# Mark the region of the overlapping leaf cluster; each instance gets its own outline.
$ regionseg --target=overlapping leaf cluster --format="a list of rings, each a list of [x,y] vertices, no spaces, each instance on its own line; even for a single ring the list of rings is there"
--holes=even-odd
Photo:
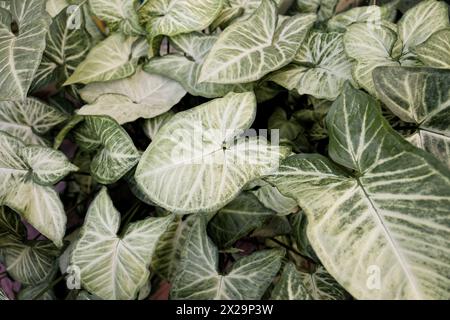
[[[16,297],[6,295],[0,287],[0,299],[146,299],[160,293],[165,283],[170,284],[170,299],[450,299],[450,33],[449,6],[443,1],[425,0],[406,10],[402,0],[347,7],[337,0],[0,0],[0,263],[6,267],[7,276],[23,285]],[[56,295],[52,286],[66,280],[65,296]],[[243,134],[250,129],[270,129],[270,135],[258,134]]]

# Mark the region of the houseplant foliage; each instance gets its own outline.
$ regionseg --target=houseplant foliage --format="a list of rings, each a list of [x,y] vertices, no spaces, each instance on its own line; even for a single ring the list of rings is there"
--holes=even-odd
[[[0,287],[0,300],[23,299],[124,299],[258,299],[323,300],[362,299],[450,299],[450,32],[449,9],[445,1],[423,0],[408,9],[403,1],[357,2],[349,7],[336,0],[0,0],[0,264],[6,271],[0,275],[17,283],[17,291]]]

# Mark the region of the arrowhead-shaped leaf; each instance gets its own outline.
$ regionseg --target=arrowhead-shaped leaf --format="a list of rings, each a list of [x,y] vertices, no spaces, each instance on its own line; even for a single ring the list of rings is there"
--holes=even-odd
[[[186,93],[182,86],[177,82],[165,77],[154,74],[150,74],[139,68],[134,75],[128,78],[106,82],[101,82],[93,83],[88,85],[80,91],[82,98],[89,104],[82,107],[77,113],[81,115],[106,115],[111,117],[121,124],[134,121],[140,118],[152,118],[164,113],[177,104]]]
[[[253,300],[260,299],[265,292],[280,268],[282,259],[284,255],[284,250],[271,250],[259,251],[249,256],[239,259],[228,274],[222,276],[217,269],[219,260],[218,249],[206,234],[205,220],[200,216],[195,221],[186,240],[186,246],[182,255],[182,260],[172,285],[171,294],[171,299],[185,299],[208,300],[214,299],[229,300]]]
[[[158,240],[165,231],[172,220],[172,216],[161,218],[149,218],[130,224],[122,237],[118,236],[121,218],[119,213],[114,207],[112,202],[107,193],[106,188],[103,188],[89,207],[85,222],[80,237],[72,254],[71,264],[80,268],[81,282],[85,289],[103,299],[114,300],[131,300],[136,298],[138,292],[147,282],[149,275],[148,269]]]
[[[321,155],[296,155],[284,160],[279,172],[269,179],[283,194],[295,198],[307,215],[308,221],[308,237],[320,260],[333,277],[340,283],[357,299],[448,299],[450,295],[450,261],[446,253],[448,249],[447,240],[450,234],[450,171],[432,156],[408,143],[390,127],[381,114],[380,107],[373,98],[348,86],[341,97],[334,103],[327,120],[330,137],[330,155],[334,161],[355,172],[351,174]]]
[[[20,140],[0,131],[0,205],[6,205],[19,213],[41,233],[54,242],[57,246],[61,246],[65,231],[66,217],[62,204],[52,185],[56,183],[70,172],[78,169],[61,153],[51,149],[38,146],[26,146]]]
[[[199,82],[207,82],[228,84],[233,83],[244,83],[258,80],[270,72],[278,69],[291,62],[316,18],[314,14],[297,15],[292,17],[278,16],[276,3],[272,0],[262,1],[260,6],[250,18],[244,21],[235,23],[222,32],[206,58],[200,73]],[[242,39],[246,39],[245,43]]]
[[[8,100],[11,101],[16,101],[25,99],[32,82],[34,75],[38,68],[45,48],[45,39],[50,22],[50,18],[45,9],[45,2],[41,0],[10,0],[10,11],[4,10],[0,10],[0,85],[2,89],[0,92],[0,101]],[[11,24],[13,21],[17,27],[17,30],[11,30]],[[9,24],[4,23],[9,20]]]
[[[256,99],[253,93],[230,93],[223,98],[216,99],[187,111],[178,113],[163,126],[143,155],[137,168],[135,178],[140,189],[156,204],[172,212],[182,213],[209,212],[218,210],[237,196],[246,183],[276,168],[282,151],[279,146],[270,145],[264,137],[237,138],[253,123],[256,111]]]

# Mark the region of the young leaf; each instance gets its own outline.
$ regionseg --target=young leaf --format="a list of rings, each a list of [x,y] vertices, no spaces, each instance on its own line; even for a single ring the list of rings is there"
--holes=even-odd
[[[352,79],[352,63],[344,52],[343,35],[338,33],[329,33],[313,32],[303,44],[300,48],[295,57],[292,64],[274,73],[269,79],[290,90],[296,89],[300,95],[308,94],[319,99],[335,100],[341,92],[345,82]]]
[[[273,0],[262,1],[260,6],[251,17],[247,20],[233,24],[222,32],[206,58],[199,77],[199,83],[208,82],[228,84],[233,83],[244,83],[258,80],[268,73],[286,65],[291,62],[316,18],[315,14],[298,15],[291,17],[279,17],[277,13],[277,6]]]
[[[45,48],[45,39],[50,22],[50,18],[45,9],[45,2],[41,0],[10,0],[10,11],[0,10],[0,86],[2,89],[0,92],[0,101],[8,100],[11,101],[16,101],[25,99],[32,82],[34,75],[37,70]],[[18,30],[11,30],[11,24],[13,21]],[[7,19],[10,23],[4,24]]]
[[[450,70],[442,70],[427,68],[387,67],[381,67],[374,70],[373,74],[375,85],[379,98],[390,110],[402,120],[408,123],[412,123],[418,128],[409,139],[417,146],[432,153],[450,168]]]
[[[238,240],[257,228],[261,227],[275,212],[272,211],[263,206],[253,194],[249,192],[244,192],[218,212],[208,224],[208,233],[212,239],[218,246],[220,248],[229,248]]]
[[[136,10],[140,1],[132,0],[89,0],[89,4],[92,11],[96,16],[107,24],[111,31],[119,30],[126,35],[135,35],[144,34],[145,30],[140,26],[138,15]]]
[[[80,268],[81,282],[83,287],[90,292],[105,300],[130,300],[135,299],[139,291],[147,282],[149,275],[148,269],[158,240],[165,231],[172,220],[172,216],[161,218],[149,218],[130,224],[121,238],[117,235],[120,225],[120,214],[114,207],[112,202],[107,193],[106,187],[102,189],[90,206],[86,218],[80,237],[72,254],[71,264]]]
[[[196,0],[154,0],[147,1],[139,11],[140,19],[147,23],[147,31],[151,37],[155,37],[161,35],[173,36],[178,34],[187,33],[195,31],[201,31],[210,25],[221,11],[223,4],[223,0],[204,0],[200,2]]]
[[[83,122],[74,129],[74,136],[77,143],[83,150],[91,153],[95,153],[90,166],[92,174],[97,181],[103,184],[110,184],[114,183],[120,179],[138,163],[140,155],[127,133],[116,121],[111,118],[103,116],[86,116]]]
[[[63,154],[48,148],[36,146],[27,146],[17,139],[0,131],[0,205],[5,205],[18,212],[41,233],[54,242],[57,246],[61,246],[65,231],[66,217],[62,204],[56,192],[51,186],[60,180],[70,172],[78,170],[75,166],[70,163]]]
[[[169,211],[179,213],[211,212],[221,208],[236,197],[245,184],[276,168],[282,151],[279,146],[271,146],[263,137],[238,138],[254,121],[256,110],[256,99],[253,93],[230,93],[223,98],[216,99],[187,111],[178,113],[163,126],[143,155],[137,168],[135,178],[139,187],[153,202]]]
[[[45,146],[49,144],[42,136],[52,129],[55,126],[65,121],[69,117],[57,109],[33,98],[27,98],[20,102],[14,102],[10,101],[0,102],[0,130],[8,133],[20,139],[26,144]]]
[[[192,227],[188,236],[187,241],[177,273],[172,285],[171,294],[171,299],[188,299],[205,300],[210,299],[235,300],[253,300],[260,299],[265,292],[280,268],[281,264],[281,260],[285,254],[284,250],[275,249],[271,250],[259,251],[249,256],[242,258],[235,263],[231,271],[226,275],[222,275],[217,271],[218,263],[218,249],[207,236],[206,231],[206,226],[203,217],[198,217]]]
[[[176,82],[168,78],[154,74],[150,74],[139,68],[135,74],[128,78],[106,82],[101,82],[93,83],[88,85],[80,91],[81,97],[89,104],[82,107],[77,113],[81,115],[106,115],[111,117],[121,124],[134,121],[140,118],[152,118],[164,113],[177,104],[186,93],[182,86]]]
[[[84,61],[77,67],[75,71],[63,85],[68,85],[78,83],[88,84],[93,82],[108,81],[122,79],[134,74],[137,61],[135,57],[131,56],[132,50],[132,46],[135,40],[135,37],[127,37],[119,33],[114,33],[94,47],[89,53]]]
[[[154,73],[166,76],[178,82],[191,94],[195,96],[201,96],[209,98],[214,98],[221,97],[230,92],[245,92],[253,89],[253,84],[227,84],[205,83],[199,83],[199,78],[202,65],[205,57],[217,40],[217,36],[206,35],[199,33],[190,33],[172,37],[171,42],[183,52],[187,55],[187,57],[178,53],[166,55],[162,57],[154,57],[144,66],[144,70],[150,73]]]
[[[72,26],[77,19],[84,19],[80,8],[69,15],[68,10],[63,10],[54,18],[46,37],[46,46],[42,60],[35,75],[32,86],[32,92],[47,85],[55,83],[59,86],[65,82],[87,55],[91,45],[89,36],[84,27],[84,21],[81,20],[79,28]]]
[[[362,92],[348,86],[343,94],[333,105],[327,119],[330,137],[330,156],[336,162],[356,172],[352,175],[321,155],[295,155],[285,160],[278,173],[269,178],[283,194],[295,198],[308,216],[308,238],[321,261],[334,278],[357,299],[446,299],[450,296],[449,285],[450,260],[446,253],[450,219],[450,171],[432,156],[411,145],[390,128],[386,120],[382,117],[379,106],[374,99]]]

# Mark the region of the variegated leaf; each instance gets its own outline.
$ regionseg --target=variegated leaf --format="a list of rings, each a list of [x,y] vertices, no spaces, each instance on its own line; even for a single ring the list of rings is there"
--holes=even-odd
[[[290,90],[296,89],[300,95],[307,94],[320,99],[335,100],[341,92],[346,80],[352,80],[352,62],[346,55],[344,51],[343,35],[339,33],[331,33],[313,32],[300,48],[295,57],[292,64],[274,73],[269,79]]]
[[[310,296],[314,300],[344,300],[348,299],[348,294],[325,269],[321,265],[312,273],[299,272],[299,276],[303,285],[306,289]]]
[[[177,271],[177,275],[173,281],[170,295],[172,299],[185,299],[208,300],[212,299],[231,300],[256,300],[261,298],[280,268],[282,259],[284,255],[284,250],[268,250],[256,252],[249,256],[239,259],[228,274],[222,275],[217,271],[219,257],[217,248],[207,235],[205,221],[202,217],[197,217],[186,240],[186,246],[182,255],[182,260]]]
[[[150,1],[146,1],[143,6],[139,11],[140,19],[147,23],[147,31],[151,37],[155,37],[161,35],[173,36],[178,34],[187,33],[195,31],[201,31],[210,25],[221,11],[223,4],[223,0],[204,0],[200,1],[194,0],[154,0]]]
[[[219,211],[217,213],[208,224],[208,234],[219,248],[229,248],[238,240],[247,235],[252,231],[262,226],[269,218],[276,213],[271,210],[266,208],[259,202],[256,196],[249,192],[243,192],[235,199]]]
[[[38,146],[27,146],[18,139],[0,131],[0,205],[5,205],[15,210],[35,228],[58,246],[62,246],[62,239],[65,232],[66,216],[61,201],[52,186],[69,173],[78,169],[61,153],[51,149]]]
[[[339,0],[296,0],[296,6],[300,13],[313,13],[317,14],[318,20],[321,21],[326,20],[330,18],[334,15]]]
[[[11,24],[0,23],[0,88],[0,101],[16,101],[25,99],[32,82],[34,75],[37,70],[45,48],[45,39],[50,23],[50,18],[45,9],[45,2],[42,0],[10,0],[10,12],[4,10],[0,11],[0,20],[8,19],[10,22],[14,22],[18,30],[11,30]]]
[[[114,183],[120,179],[138,163],[140,155],[126,131],[112,118],[104,116],[86,116],[83,122],[76,127],[73,133],[77,144],[84,150],[90,153],[95,153],[91,163],[91,173],[96,180],[103,184],[109,184]]]
[[[246,183],[276,169],[283,150],[277,145],[270,145],[264,137],[237,138],[254,122],[256,110],[256,99],[254,93],[230,93],[223,98],[216,99],[187,111],[178,113],[163,126],[143,155],[137,168],[135,178],[139,187],[153,202],[169,211],[179,213],[210,212],[220,209],[237,196]]]
[[[297,202],[293,199],[285,196],[280,193],[277,188],[266,183],[262,181],[263,185],[255,191],[251,191],[265,207],[271,209],[279,215],[288,215],[298,210]]]
[[[5,293],[4,292],[2,288],[0,288],[0,301],[4,301],[9,300]]]
[[[283,270],[281,277],[274,288],[271,295],[271,300],[310,300],[312,299],[302,280],[300,273],[292,262],[286,264]]]
[[[137,9],[140,4],[140,1],[134,0],[89,0],[89,5],[92,11],[96,16],[107,24],[111,31],[119,30],[120,31],[127,35],[135,35],[144,34],[145,32],[144,28],[140,26]]]
[[[72,254],[71,264],[80,268],[81,282],[83,288],[103,299],[110,300],[130,300],[135,299],[140,289],[146,284],[149,277],[148,269],[158,240],[165,231],[172,220],[172,216],[161,218],[149,218],[130,224],[122,236],[117,234],[119,230],[121,217],[119,212],[115,209],[112,202],[107,193],[106,188],[103,188],[91,204],[79,239]]]
[[[8,133],[17,138],[21,139],[25,144],[45,146],[49,144],[43,136],[50,130],[57,125],[65,121],[69,117],[57,109],[42,102],[34,98],[27,98],[23,101],[19,102],[0,102],[0,130]]]
[[[85,60],[79,64],[72,75],[67,80],[64,85],[68,85],[78,83],[88,84],[94,82],[108,81],[122,79],[134,74],[137,61],[136,57],[132,57],[132,48],[135,38],[125,36],[119,33],[114,33],[91,49]]]
[[[438,31],[431,36],[423,43],[413,50],[414,53],[423,64],[430,67],[450,69],[450,28],[449,28]]]
[[[80,91],[82,99],[89,103],[76,112],[81,115],[106,115],[111,117],[121,124],[134,121],[140,118],[152,118],[164,113],[177,104],[186,93],[182,86],[177,82],[165,77],[154,74],[150,74],[139,68],[135,74],[128,78],[106,82],[93,83],[88,85]]]
[[[199,78],[202,65],[205,57],[217,40],[217,36],[206,35],[199,33],[190,33],[172,37],[171,42],[187,56],[176,53],[153,58],[144,66],[144,70],[150,73],[154,73],[169,77],[174,80],[179,82],[189,93],[195,96],[201,96],[209,98],[214,98],[221,97],[230,92],[243,92],[252,90],[253,84],[244,84],[246,85],[235,84],[199,83]]]
[[[363,22],[367,23],[372,24],[380,23],[382,20],[393,21],[395,17],[396,11],[396,5],[398,1],[391,1],[387,5],[381,6],[374,5],[368,6],[356,7],[336,15],[329,20],[327,24],[329,29],[333,31],[344,31],[351,25],[355,23],[359,23]]]
[[[62,85],[75,70],[78,65],[84,60],[91,46],[89,36],[84,27],[84,18],[80,6],[78,9],[69,14],[67,10],[63,10],[54,18],[46,37],[46,48],[41,62],[33,80],[32,90],[36,90],[50,84]],[[74,23],[79,23],[80,27],[74,27]]]
[[[142,124],[144,132],[149,139],[154,140],[154,139],[159,131],[175,114],[173,111],[169,111],[161,115],[151,119],[146,119]]]
[[[260,6],[250,18],[244,21],[233,24],[222,32],[206,58],[199,77],[199,83],[206,82],[229,84],[234,83],[245,83],[258,80],[270,72],[278,69],[291,62],[316,18],[314,14],[297,15],[292,17],[278,16],[276,3],[272,0],[267,0],[262,2]]]
[[[53,18],[57,16],[61,11],[69,5],[68,0],[47,0],[46,3],[46,10],[51,17]]]
[[[376,100],[364,93],[348,86],[340,98],[334,103],[327,120],[330,137],[329,153],[333,160],[355,172],[351,174],[321,155],[295,155],[285,160],[278,173],[269,178],[283,194],[294,197],[307,214],[308,222],[308,237],[321,262],[334,278],[357,299],[448,299],[450,295],[450,259],[447,253],[449,245],[450,227],[450,171],[432,156],[406,142],[400,135],[390,128],[383,116]]]
[[[375,87],[378,93],[378,97],[390,110],[402,120],[409,123],[413,123],[418,129],[413,134],[412,139],[417,146],[432,153],[445,164],[450,168],[450,70],[442,70],[427,68],[385,67],[381,67],[374,70],[374,77]]]

